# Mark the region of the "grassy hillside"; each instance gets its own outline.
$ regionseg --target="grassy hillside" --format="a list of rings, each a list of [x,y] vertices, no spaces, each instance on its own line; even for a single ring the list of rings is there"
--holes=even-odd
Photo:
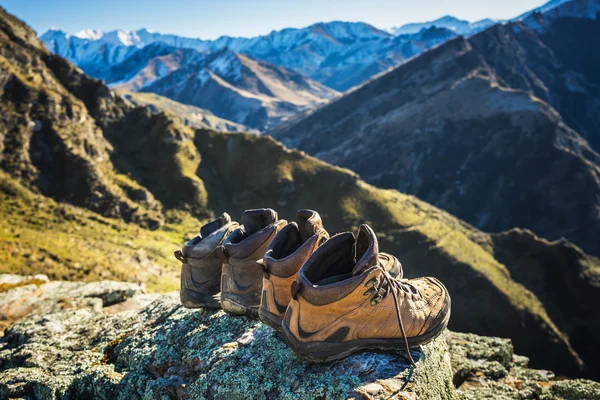
[[[134,224],[129,224],[119,219],[104,217],[89,210],[58,202],[30,191],[4,172],[0,170],[0,273],[12,273],[24,275],[42,273],[48,275],[51,279],[92,281],[101,279],[122,280],[144,284],[149,291],[163,292],[179,289],[179,263],[173,258],[173,251],[189,234],[198,230],[200,222],[186,213],[173,211],[167,214],[167,223],[159,230],[148,230]]]
[[[132,92],[121,89],[117,89],[117,93],[138,106],[148,106],[154,111],[161,111],[172,114],[180,118],[182,123],[187,126],[198,129],[211,129],[219,131],[240,132],[250,132],[253,130],[245,126],[216,116],[210,111],[190,105],[180,103],[154,93]]]

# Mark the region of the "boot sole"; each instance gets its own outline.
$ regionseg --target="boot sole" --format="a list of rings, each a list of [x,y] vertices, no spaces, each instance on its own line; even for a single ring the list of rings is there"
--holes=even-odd
[[[258,315],[259,305],[247,305],[243,304],[235,297],[230,294],[221,293],[221,308],[228,313],[234,315],[248,316],[255,317]]]
[[[195,309],[199,308],[214,309],[218,309],[222,307],[218,299],[218,294],[214,294],[198,292],[190,289],[180,289],[180,298],[182,305],[186,308]]]
[[[298,355],[312,363],[322,363],[334,361],[342,359],[356,352],[367,351],[403,352],[405,346],[404,339],[361,339],[344,342],[301,342],[292,334],[284,319],[281,325],[285,340],[293,351]],[[443,320],[434,328],[428,332],[422,335],[408,338],[409,349],[415,349],[432,341],[441,335],[447,327],[450,317],[450,298],[448,298],[447,312]]]
[[[279,317],[267,310],[260,306],[258,313],[259,319],[265,324],[277,331],[283,334],[282,325],[283,318]]]

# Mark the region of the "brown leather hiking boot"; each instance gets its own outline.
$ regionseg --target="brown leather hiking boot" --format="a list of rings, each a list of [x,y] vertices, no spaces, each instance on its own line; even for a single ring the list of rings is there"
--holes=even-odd
[[[291,299],[290,288],[300,268],[315,250],[328,239],[329,235],[323,227],[321,218],[317,212],[310,210],[298,210],[295,222],[291,222],[282,229],[271,242],[266,251],[263,262],[264,272],[261,305],[259,311],[259,318],[266,324],[281,332],[281,322],[288,304]]]
[[[271,209],[245,210],[242,216],[242,226],[232,232],[226,239],[222,247],[223,265],[221,280],[221,307],[229,313],[240,315],[253,315],[257,314],[261,298],[263,270],[258,261],[262,259],[268,246],[273,238],[288,221],[278,219],[277,213]]]
[[[202,227],[198,236],[186,243],[182,250],[175,251],[175,257],[182,262],[180,296],[183,306],[189,308],[220,308],[219,299],[215,296],[219,293],[222,269],[221,253],[220,246],[224,240],[240,224],[231,221],[230,215],[223,213],[220,217]]]
[[[408,280],[393,276],[393,271],[389,269],[390,260],[386,257],[382,259],[374,232],[366,225],[361,225],[356,241],[351,233],[345,233],[334,236],[314,252],[301,269],[292,287],[292,299],[286,312],[282,327],[286,340],[296,353],[313,362],[324,362],[339,359],[359,350],[395,350],[404,347],[410,362],[415,366],[409,349],[429,342],[439,335],[447,325],[450,314],[450,298],[444,286],[434,278],[423,278]]]

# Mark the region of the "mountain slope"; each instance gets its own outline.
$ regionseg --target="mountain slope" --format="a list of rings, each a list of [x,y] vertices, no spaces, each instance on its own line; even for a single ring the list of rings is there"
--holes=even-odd
[[[295,72],[227,50],[223,50],[211,54],[201,61],[186,65],[151,81],[139,88],[140,91],[156,93],[185,104],[193,105],[209,110],[217,116],[257,129],[266,129],[277,124],[284,118],[302,110],[316,106],[328,99],[336,96],[336,92],[318,83]],[[128,82],[115,87],[130,87]],[[138,80],[138,76],[133,76],[132,81]]]
[[[567,2],[572,1],[570,0],[551,0],[541,6],[528,11],[522,14],[515,18],[513,20],[518,21],[530,16],[530,15],[538,13],[544,13],[558,6]]]
[[[600,19],[595,17],[600,11],[600,0],[573,0],[554,8],[543,14],[535,14],[521,22],[497,27],[470,38],[470,42],[494,70],[496,74],[507,86],[529,92],[553,106],[560,114],[567,124],[583,136],[596,152],[600,151],[600,76],[597,66],[600,58],[595,41],[590,39],[600,36]]]
[[[133,32],[113,31],[105,33],[93,31],[71,35],[62,31],[50,30],[42,35],[41,39],[49,49],[73,62],[93,77],[104,79],[114,66],[122,63],[139,49],[152,44],[183,49],[193,49],[202,53],[220,51],[226,49],[293,70],[310,77],[336,90],[343,91],[402,61],[455,35],[451,30],[435,28],[429,33],[417,32],[396,37],[367,24],[335,21],[327,23],[318,23],[302,29],[290,28],[251,38],[235,38],[226,36],[210,41],[148,32],[144,29]]]
[[[290,146],[298,148],[329,162],[353,169],[368,181],[379,186],[398,189],[439,206],[484,230],[501,231],[517,226],[528,228],[549,239],[568,238],[589,252],[600,254],[596,238],[600,237],[600,157],[595,146],[598,130],[593,129],[600,119],[598,90],[582,74],[566,68],[541,41],[537,33],[521,23],[493,27],[468,39],[454,39],[420,56],[303,118],[275,129],[271,134]],[[539,98],[535,88],[547,88],[546,97],[556,108]],[[555,90],[579,82],[577,91]],[[534,42],[519,40],[516,36],[539,39]],[[547,69],[551,67],[562,70],[554,75]],[[588,128],[582,131],[572,129],[572,125]],[[577,20],[576,24],[583,26],[587,22]],[[545,57],[543,64],[534,63]],[[576,119],[584,113],[588,118]]]
[[[180,103],[158,95],[153,93],[130,92],[125,90],[116,90],[124,98],[136,106],[147,106],[151,112],[158,113],[162,112],[174,115],[179,118],[184,125],[197,129],[211,129],[219,131],[238,132],[249,132],[258,133],[245,126],[216,116],[210,111],[193,106]]]
[[[157,80],[189,64],[201,62],[207,57],[207,53],[201,53],[192,49],[179,49],[159,43],[149,45],[133,53],[120,63],[113,66],[106,70],[99,78],[103,79],[108,85],[117,86],[122,89],[133,91],[139,90]]]
[[[163,254],[192,222],[191,214],[204,219],[226,210],[235,216],[250,207],[274,207],[283,216],[292,216],[298,208],[309,207],[320,211],[330,232],[354,229],[362,222],[370,223],[379,234],[382,249],[394,253],[402,260],[408,275],[435,275],[445,282],[453,297],[453,317],[450,324],[454,329],[481,333],[490,332],[514,339],[515,347],[532,358],[532,362],[570,375],[597,374],[597,339],[570,341],[573,314],[561,311],[551,299],[547,310],[536,294],[540,285],[521,275],[518,283],[509,271],[535,264],[549,270],[548,277],[567,267],[584,275],[575,290],[597,299],[600,261],[563,242],[549,243],[527,233],[530,262],[518,258],[515,249],[524,245],[510,236],[502,242],[413,197],[391,190],[380,190],[360,180],[355,174],[285,147],[268,137],[190,129],[164,114],[148,112],[147,108],[134,108],[97,81],[87,78],[65,61],[46,52],[28,27],[0,10],[0,109],[4,115],[0,155],[3,183],[0,188],[2,202],[16,205],[2,208],[0,246],[11,250],[11,272],[44,272],[56,277],[90,277],[120,275],[129,279],[150,279],[147,275],[158,277],[159,271],[119,270],[109,268],[112,261],[122,263],[136,246],[139,264],[165,263],[165,273],[173,274]],[[88,198],[115,198],[141,212],[150,209],[158,222],[153,232],[143,227],[148,218],[135,219],[139,226],[122,222],[127,216],[99,207]],[[29,157],[35,123],[39,120],[41,140],[53,139],[48,153],[57,155],[51,164],[35,162]],[[82,187],[73,185],[58,192],[46,190],[35,177],[46,174],[55,177],[54,183],[77,176]],[[592,308],[589,314],[576,315],[578,325],[591,326],[599,320],[598,311]],[[556,295],[577,308],[570,292]],[[74,247],[89,234],[93,240],[81,249]],[[121,241],[137,233],[137,239],[128,244]],[[124,180],[129,190],[116,188]],[[55,216],[67,207],[64,219]],[[88,182],[102,195],[90,192]],[[71,159],[87,160],[72,166]],[[546,264],[546,258],[563,262]],[[84,118],[87,124],[82,129],[78,123]],[[45,256],[53,258],[54,264],[45,262]],[[104,250],[98,257],[95,245]],[[58,204],[56,200],[80,206]],[[496,252],[502,251],[502,262]]]

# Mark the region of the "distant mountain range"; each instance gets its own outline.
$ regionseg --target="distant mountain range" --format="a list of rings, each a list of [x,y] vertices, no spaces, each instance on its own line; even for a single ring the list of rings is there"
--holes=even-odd
[[[413,34],[395,36],[364,23],[331,22],[316,24],[303,29],[287,29],[255,38],[236,38],[224,37],[211,41],[151,33],[146,30],[133,32],[117,31],[102,33],[95,31],[84,31],[72,36],[60,31],[49,31],[40,37],[50,50],[70,60],[91,76],[102,79],[109,85],[135,91],[152,91],[178,101],[207,109],[219,117],[262,130],[268,129],[293,114],[318,105],[336,96],[336,89],[343,90],[358,84],[378,73],[456,35],[450,30],[432,27]]]
[[[302,73],[335,90],[345,90],[415,54],[457,35],[449,29],[430,26],[419,31],[396,36],[367,24],[335,21],[327,23],[318,23],[302,29],[291,28],[252,38],[236,38],[224,36],[215,40],[204,40],[152,33],[144,29],[136,31],[113,31],[105,33],[89,30],[72,35],[58,30],[50,30],[42,35],[41,39],[50,50],[70,60],[92,76],[103,78],[106,70],[123,62],[139,49],[149,45],[159,43],[177,48],[193,49],[203,53],[215,52],[226,48],[274,64]]]
[[[501,231],[516,226],[528,228],[548,239],[567,238],[591,253],[600,255],[600,71],[600,54],[596,38],[600,38],[600,0],[573,0],[543,13],[534,13],[521,21],[495,26],[468,38],[455,38],[421,55],[317,110],[275,128],[270,134],[290,147],[298,148],[324,160],[353,170],[370,183],[411,194],[447,210],[486,231]]]
[[[427,29],[434,27],[447,29],[461,36],[468,36],[481,31],[498,22],[497,20],[487,19],[471,22],[448,15],[432,21],[417,23],[411,23],[400,26],[387,29],[387,31],[395,35],[411,34],[417,33],[423,29]]]
[[[500,21],[488,19],[470,22],[447,15],[434,21],[407,24],[399,27],[383,30],[362,22],[340,22],[317,23],[304,28],[290,28],[251,38],[223,36],[212,41],[151,32],[147,30],[102,32],[90,29],[71,34],[58,30],[50,30],[39,37],[47,48],[71,61],[92,77],[102,79],[110,85],[133,91],[152,91],[178,101],[204,108],[219,117],[263,131],[272,127],[296,113],[315,107],[336,96],[336,91],[346,91],[422,52],[457,36],[471,36]],[[239,79],[217,73],[203,64],[211,54],[225,52],[245,67]],[[522,18],[536,11],[548,11],[566,0],[552,0],[543,6],[517,18]],[[192,83],[192,75],[203,74],[202,83]],[[259,66],[262,72],[250,70]],[[247,84],[255,79],[258,84]],[[268,84],[261,87],[267,77]],[[277,88],[274,92],[266,88]]]
[[[105,81],[114,87],[141,92],[152,92],[180,102],[209,110],[217,116],[260,130],[265,130],[287,117],[306,109],[312,108],[338,95],[337,92],[297,72],[262,61],[253,59],[243,54],[234,52],[226,48],[210,53],[201,53],[191,49],[179,49],[159,43],[154,43],[139,50],[122,63],[106,71]]]

